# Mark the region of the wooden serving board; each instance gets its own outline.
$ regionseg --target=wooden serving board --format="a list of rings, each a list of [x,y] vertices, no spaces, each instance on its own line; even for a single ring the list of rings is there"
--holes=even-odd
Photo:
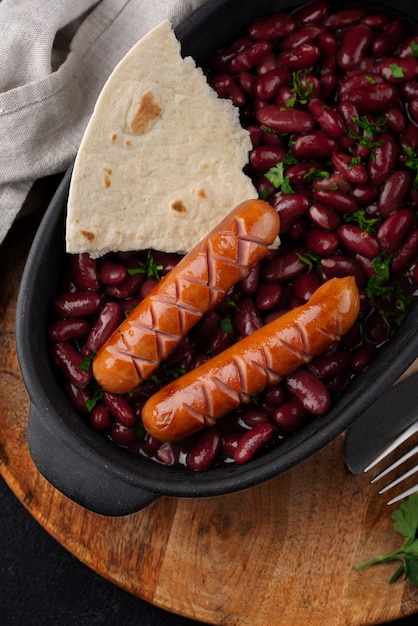
[[[293,470],[263,485],[232,495],[198,499],[162,498],[141,512],[121,518],[107,518],[87,511],[60,494],[39,474],[29,455],[26,442],[26,426],[29,402],[20,374],[14,345],[14,318],[20,278],[38,218],[30,217],[17,224],[0,250],[1,367],[0,372],[0,473],[33,517],[64,547],[99,574],[129,592],[169,611],[215,625],[240,626],[263,626],[267,624],[325,626],[362,626],[381,623],[418,612],[418,589],[401,581],[389,586],[388,580],[397,566],[393,563],[358,571],[353,569],[358,562],[399,547],[401,539],[393,530],[390,510],[366,476],[352,476],[343,463],[343,436]]]

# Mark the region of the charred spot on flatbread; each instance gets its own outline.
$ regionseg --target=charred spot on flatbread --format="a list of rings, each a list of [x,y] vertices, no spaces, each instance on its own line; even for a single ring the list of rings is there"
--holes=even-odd
[[[111,186],[111,178],[112,170],[109,168],[104,168],[103,173],[103,182],[105,187],[108,188]]]
[[[93,232],[85,230],[81,230],[79,231],[83,238],[85,238],[88,243],[93,243],[95,239],[95,235]]]
[[[176,200],[171,203],[171,208],[175,211],[179,213],[186,213],[188,209],[187,208],[187,207],[183,202],[182,200]]]
[[[162,109],[161,108],[155,99],[154,94],[150,91],[146,91],[142,96],[138,106],[130,124],[130,129],[133,135],[143,135],[148,131],[150,124],[160,117],[162,113]]]

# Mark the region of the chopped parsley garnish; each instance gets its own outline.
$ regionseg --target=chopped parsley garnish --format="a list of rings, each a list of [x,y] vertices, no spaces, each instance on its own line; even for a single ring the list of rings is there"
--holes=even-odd
[[[413,40],[410,43],[410,47],[414,58],[418,58],[418,43]]]
[[[284,193],[290,194],[294,193],[290,183],[289,178],[284,175],[284,161],[278,163],[267,171],[265,174],[265,178],[277,189],[281,189]]]
[[[233,331],[233,326],[232,322],[231,315],[228,315],[223,317],[220,321],[220,325],[222,329],[225,333],[231,334]]]
[[[330,172],[313,167],[312,166],[303,176],[304,180],[321,179],[326,179],[330,177]]]
[[[94,392],[92,396],[87,400],[86,400],[85,404],[88,411],[91,412],[98,402],[102,400],[103,398],[104,392],[102,388],[97,387]]]
[[[353,223],[359,226],[359,227],[373,235],[376,232],[374,226],[380,220],[377,218],[369,218],[364,210],[361,209],[353,213],[347,213],[343,215],[343,219],[345,223]]]
[[[320,265],[321,261],[321,257],[312,253],[308,252],[304,254],[298,253],[300,252],[295,252],[297,258],[307,265],[308,269],[308,273]]]
[[[413,184],[414,187],[418,187],[418,153],[411,147],[405,147],[404,149],[408,157],[405,162],[405,165],[409,168],[415,171],[415,178]]]
[[[291,92],[296,94],[301,104],[307,104],[308,101],[313,91],[314,85],[307,77],[307,71],[305,70],[292,71]]]
[[[398,64],[394,63],[390,64],[390,69],[393,77],[396,78],[404,78],[405,76],[403,69]]]
[[[150,253],[146,261],[139,263],[138,268],[131,268],[127,270],[130,275],[141,274],[145,274],[147,278],[154,278],[159,281],[162,278],[160,273],[163,268],[163,266],[155,260],[152,254]]]
[[[91,367],[93,359],[95,355],[93,354],[84,357],[78,368],[79,369],[82,371],[88,371]]]
[[[352,130],[348,131],[348,136],[356,140],[360,146],[371,148],[381,146],[383,141],[376,141],[374,138],[375,135],[385,131],[387,122],[383,117],[377,117],[374,121],[370,121],[367,116],[364,115],[359,118],[352,117],[352,122],[365,132],[361,134]]]

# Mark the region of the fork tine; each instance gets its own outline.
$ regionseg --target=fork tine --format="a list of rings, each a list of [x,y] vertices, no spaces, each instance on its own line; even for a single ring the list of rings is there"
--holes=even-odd
[[[415,484],[414,486],[397,495],[397,496],[388,501],[387,504],[388,506],[397,502],[402,499],[407,497],[412,494],[418,492],[418,484]]]
[[[418,421],[413,424],[402,433],[388,446],[384,449],[382,453],[377,456],[374,460],[365,467],[364,472],[368,472],[370,470],[397,448],[416,433],[418,432]]]
[[[378,474],[370,481],[372,484],[376,482],[408,460],[410,458],[415,455],[418,451],[418,444],[411,449],[394,462],[383,470]],[[404,477],[406,478],[407,476],[405,473]]]
[[[379,491],[379,495],[387,491],[405,480],[414,474],[418,472],[418,465],[417,465],[412,468],[388,484]]]

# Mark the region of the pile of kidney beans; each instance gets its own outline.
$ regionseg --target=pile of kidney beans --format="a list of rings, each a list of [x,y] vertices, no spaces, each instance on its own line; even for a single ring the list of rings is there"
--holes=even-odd
[[[281,216],[281,245],[231,290],[217,308],[207,313],[152,378],[124,397],[100,390],[91,375],[91,358],[136,303],[148,293],[156,281],[178,261],[178,256],[154,251],[109,254],[95,261],[85,254],[68,257],[68,271],[52,303],[52,319],[48,332],[53,360],[63,374],[69,398],[94,429],[105,434],[118,445],[165,465],[181,464],[199,471],[217,464],[246,462],[299,429],[309,420],[328,411],[350,379],[366,369],[379,348],[389,340],[406,315],[418,284],[418,174],[418,37],[406,21],[378,12],[372,12],[364,5],[332,11],[327,1],[319,0],[288,15],[283,11],[251,24],[243,35],[215,55],[205,75],[220,97],[229,98],[239,108],[242,125],[249,130],[253,144],[247,171],[262,197],[274,206]],[[353,274],[361,294],[361,310],[356,324],[340,342],[302,368],[211,427],[176,444],[161,443],[148,435],[141,426],[141,408],[147,397],[172,378],[182,374],[289,309],[307,301],[316,288],[327,279]]]

